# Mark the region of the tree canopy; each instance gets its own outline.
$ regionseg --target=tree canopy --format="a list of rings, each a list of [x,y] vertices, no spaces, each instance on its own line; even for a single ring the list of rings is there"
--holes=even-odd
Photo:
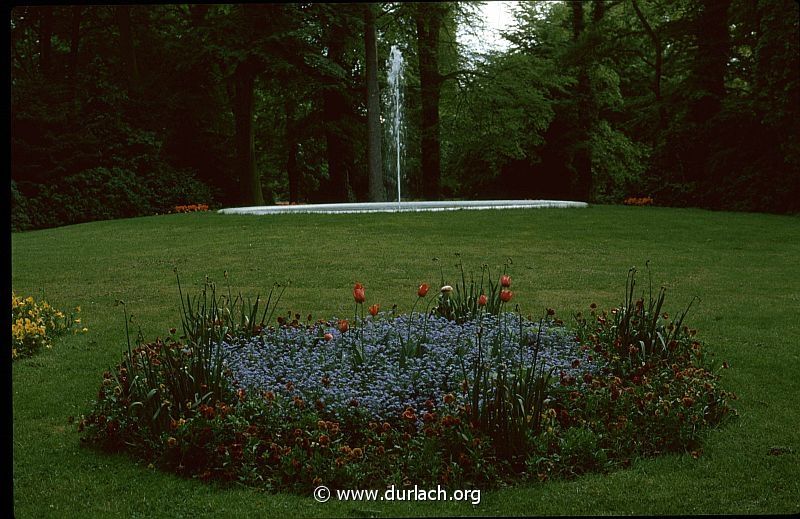
[[[799,212],[800,178],[798,4],[789,0],[595,0],[591,2],[517,2],[505,50],[480,52],[459,42],[458,31],[479,31],[481,2],[338,4],[200,4],[85,6],[20,6],[11,10],[11,152],[12,225],[18,230],[100,219],[166,212],[179,204],[248,205],[280,202],[367,201],[389,197],[388,160],[379,100],[386,87],[386,63],[391,45],[400,47],[406,60],[404,194],[408,199],[559,198],[618,204],[628,197],[650,197],[659,205],[789,213]]]

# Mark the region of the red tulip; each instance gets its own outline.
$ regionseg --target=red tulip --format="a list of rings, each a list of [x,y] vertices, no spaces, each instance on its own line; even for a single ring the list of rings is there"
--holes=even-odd
[[[324,336],[323,335],[325,341],[329,341],[333,339],[333,335],[330,333],[325,333]]]
[[[353,290],[353,296],[357,304],[358,303],[363,303],[365,300],[365,289],[361,283],[356,283]]]
[[[338,325],[339,330],[342,334],[343,333],[347,332],[349,328],[349,324],[347,320],[339,320]]]
[[[504,289],[500,291],[500,297],[501,301],[505,303],[509,302],[512,298],[513,294],[510,290]]]
[[[373,317],[376,316],[379,310],[379,306],[378,304],[374,304],[368,308],[369,312]]]
[[[477,304],[482,307],[486,305],[488,300],[487,296],[485,294],[481,294],[478,299]]]
[[[429,288],[429,284],[424,283],[419,286],[418,291],[418,297],[422,298],[425,297],[428,292]]]
[[[511,283],[511,279],[509,275],[505,275],[501,276],[500,281],[502,287],[510,287]]]

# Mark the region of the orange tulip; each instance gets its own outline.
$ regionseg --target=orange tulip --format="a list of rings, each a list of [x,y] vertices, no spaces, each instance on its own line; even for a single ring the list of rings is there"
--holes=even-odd
[[[368,308],[369,312],[373,317],[376,316],[379,310],[379,306],[378,304],[374,304]]]
[[[482,307],[486,305],[488,300],[487,296],[485,294],[481,294],[478,299],[477,304]]]
[[[512,298],[513,294],[510,290],[504,289],[500,291],[500,297],[501,301],[505,303],[509,302]]]
[[[418,291],[418,297],[422,298],[425,297],[428,292],[429,288],[429,284],[424,283],[419,286]]]
[[[502,287],[510,287],[511,283],[511,279],[509,275],[505,275],[501,276],[500,281]]]
[[[349,324],[347,320],[339,320],[338,325],[339,330],[342,334],[343,333],[347,332],[349,328]]]
[[[356,283],[353,290],[353,296],[357,304],[363,303],[365,300],[365,289],[361,283]]]

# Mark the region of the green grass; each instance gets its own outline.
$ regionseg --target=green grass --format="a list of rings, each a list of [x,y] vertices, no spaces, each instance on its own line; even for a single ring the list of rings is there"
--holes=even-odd
[[[17,517],[118,516],[212,517],[453,515],[793,513],[800,511],[800,286],[800,218],[656,208],[594,207],[588,209],[479,211],[405,214],[226,216],[211,213],[161,216],[86,224],[12,235],[13,287],[19,294],[41,296],[61,308],[82,307],[81,318],[91,332],[59,340],[52,350],[13,365],[14,499]],[[177,264],[185,287],[197,288],[206,274],[223,284],[223,271],[228,270],[233,290],[253,295],[267,292],[273,281],[292,281],[279,308],[321,317],[346,316],[352,312],[351,288],[356,280],[366,285],[368,302],[408,311],[420,282],[439,283],[439,263],[455,278],[456,251],[476,272],[484,262],[496,268],[511,256],[515,295],[524,312],[537,315],[549,305],[565,318],[595,302],[603,309],[622,302],[627,268],[652,262],[655,282],[668,285],[667,309],[674,314],[696,294],[702,299],[687,319],[717,358],[732,365],[724,374],[723,386],[737,393],[740,418],[710,433],[702,457],[674,456],[635,461],[629,470],[482,493],[482,504],[341,502],[316,503],[310,496],[276,495],[244,487],[220,488],[149,469],[122,455],[106,455],[80,446],[76,430],[66,419],[83,413],[95,396],[102,371],[119,360],[125,341],[122,312],[114,300],[123,299],[148,339],[180,323],[173,266]],[[771,447],[790,447],[791,453],[770,456]]]

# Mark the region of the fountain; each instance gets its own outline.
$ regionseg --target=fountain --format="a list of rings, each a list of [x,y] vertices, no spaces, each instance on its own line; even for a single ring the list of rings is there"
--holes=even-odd
[[[395,161],[397,184],[397,194],[398,210],[401,205],[401,160],[402,146],[401,142],[402,130],[402,121],[403,97],[402,86],[404,63],[401,51],[396,45],[392,45],[387,63],[387,77],[388,91],[387,100],[389,143],[393,148],[394,154],[387,154],[390,156],[394,155]]]
[[[389,180],[396,176],[397,202],[344,203],[287,205],[223,208],[217,212],[224,214],[245,214],[264,215],[298,213],[359,213],[467,210],[499,209],[550,208],[574,208],[587,207],[586,203],[582,202],[551,200],[503,200],[402,202],[401,191],[401,159],[404,149],[402,140],[403,132],[403,80],[404,60],[401,52],[397,45],[392,45],[387,63],[387,80],[388,86],[385,100],[389,154],[389,169],[394,168],[394,174],[387,175]]]

